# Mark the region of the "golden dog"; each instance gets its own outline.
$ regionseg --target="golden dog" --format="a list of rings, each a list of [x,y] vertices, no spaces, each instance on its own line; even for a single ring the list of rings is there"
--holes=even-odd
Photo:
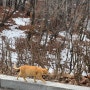
[[[48,70],[45,68],[43,68],[35,66],[24,65],[19,67],[18,69],[15,64],[13,68],[17,70],[19,70],[19,75],[18,73],[17,79],[17,81],[19,77],[22,77],[27,83],[26,77],[31,76],[35,77],[34,78],[34,82],[36,82],[36,79],[38,79],[44,82],[45,84],[45,81],[42,77],[42,75],[44,75],[48,74]]]

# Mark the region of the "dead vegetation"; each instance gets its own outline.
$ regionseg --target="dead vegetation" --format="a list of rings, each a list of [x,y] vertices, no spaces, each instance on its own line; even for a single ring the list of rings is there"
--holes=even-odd
[[[26,11],[22,12],[24,14],[20,17],[30,17],[32,22],[27,26],[20,26],[19,28],[23,30],[27,29],[26,34],[27,34],[27,38],[17,38],[15,42],[15,49],[9,46],[10,42],[8,39],[6,41],[5,37],[2,37],[2,42],[0,46],[1,54],[0,59],[1,57],[0,64],[0,73],[12,75],[14,75],[17,73],[12,69],[13,63],[11,57],[11,53],[14,52],[16,52],[18,56],[17,59],[17,66],[19,66],[23,64],[35,65],[43,67],[51,68],[53,69],[53,73],[48,76],[44,77],[46,78],[46,80],[56,81],[64,83],[68,83],[78,85],[90,86],[90,59],[89,61],[90,55],[90,41],[86,40],[86,38],[88,39],[90,31],[87,31],[87,27],[89,19],[89,0],[71,0],[73,1],[67,0],[69,1],[64,0],[58,1],[60,0],[45,0],[45,2],[37,2],[37,6],[34,2],[31,6],[36,5],[32,8],[33,7],[29,7],[29,9],[31,8],[32,9],[30,13],[29,11],[30,16],[26,16]],[[12,16],[12,18],[15,17],[19,16],[21,14],[18,12]],[[64,50],[66,51],[66,56],[64,54],[62,58],[61,52]],[[61,31],[65,32],[64,36],[59,34]],[[86,74],[84,77],[82,74],[84,71]],[[64,60],[63,62],[63,58],[65,58],[66,57],[65,62]],[[73,75],[70,74],[73,73]],[[1,27],[0,30],[2,29]],[[33,9],[33,13],[32,11]],[[49,41],[48,39],[49,37]]]

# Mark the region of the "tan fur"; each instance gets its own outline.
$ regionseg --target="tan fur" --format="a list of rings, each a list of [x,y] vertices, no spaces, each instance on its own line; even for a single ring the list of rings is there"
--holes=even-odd
[[[36,82],[36,79],[38,79],[44,82],[45,84],[45,81],[42,77],[42,75],[48,74],[48,70],[47,69],[35,66],[24,65],[19,67],[18,69],[16,66],[17,65],[14,65],[14,69],[19,70],[20,70],[19,75],[18,73],[17,80],[20,76],[21,77],[27,82],[26,77],[31,76],[35,77],[34,78],[34,82]]]

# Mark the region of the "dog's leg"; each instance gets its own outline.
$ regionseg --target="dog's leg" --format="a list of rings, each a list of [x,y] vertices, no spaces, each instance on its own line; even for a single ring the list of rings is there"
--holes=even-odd
[[[43,82],[43,83],[47,83],[46,82],[42,77],[42,74],[37,74],[37,78]]]
[[[17,77],[17,81],[20,76],[20,72]]]
[[[17,81],[18,79],[18,78],[22,76],[21,72],[20,71],[17,77]]]
[[[34,76],[34,81],[36,84],[36,76]]]
[[[39,77],[42,82],[45,83],[47,82],[41,77]]]
[[[24,76],[23,78],[26,83],[27,81],[25,77]]]
[[[19,77],[20,76],[17,76],[17,81]]]

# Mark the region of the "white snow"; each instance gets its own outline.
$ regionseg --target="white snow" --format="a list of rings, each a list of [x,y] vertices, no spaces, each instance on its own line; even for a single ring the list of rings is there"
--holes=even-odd
[[[51,68],[49,68],[48,72],[51,73],[53,73],[55,71]]]
[[[30,23],[30,18],[23,18],[17,17],[19,18],[13,18],[13,19],[17,25],[22,25],[23,26],[31,24]]]
[[[17,60],[17,53],[16,52],[12,52],[11,54],[11,58],[13,62],[16,62]]]
[[[59,35],[65,37],[66,33],[65,31],[61,31],[60,33],[59,31]]]
[[[69,60],[71,56],[70,53],[69,49],[65,48],[61,51],[61,56],[62,62],[61,62],[63,65],[64,61]],[[67,54],[68,52],[68,56],[67,58]]]
[[[1,36],[5,36],[5,38],[9,40],[10,43],[11,41],[12,47],[13,48],[15,48],[15,39],[17,38],[24,37],[25,39],[26,36],[24,32],[25,31],[23,31],[19,29],[15,29],[19,26],[16,25],[11,26],[9,28],[11,29],[6,29],[2,31]]]
[[[10,30],[6,30],[8,29],[2,31],[1,35],[2,33],[2,36],[5,36],[9,38],[7,39],[17,38],[21,37],[25,37],[25,35],[24,31],[22,31],[19,29],[15,29],[14,26],[10,27]]]
[[[87,76],[86,72],[84,70],[82,73],[83,76]]]
[[[19,25],[24,25],[29,24],[29,19],[27,18],[28,19],[24,18],[14,18],[13,20],[15,21],[17,25],[13,25],[8,28],[10,29],[6,29],[1,32],[3,33],[0,33],[0,36],[1,37],[1,36],[5,36],[6,39],[10,41],[9,42],[12,44],[8,46],[12,47],[11,48],[15,49],[15,42],[16,38],[21,38],[21,37],[25,38],[26,36],[25,32],[17,28],[19,28]],[[16,52],[12,52],[11,55],[11,60],[13,61],[17,61],[17,53]],[[2,43],[2,39],[0,38],[0,42],[0,45]],[[0,52],[1,54],[1,50]],[[0,55],[0,57],[1,57],[1,56]]]

